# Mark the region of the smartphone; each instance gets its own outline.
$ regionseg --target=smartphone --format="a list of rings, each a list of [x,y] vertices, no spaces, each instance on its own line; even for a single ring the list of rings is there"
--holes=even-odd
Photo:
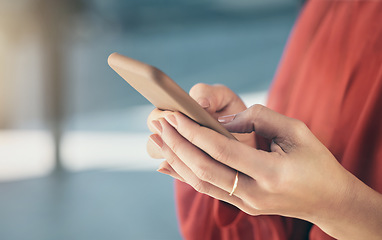
[[[155,106],[159,109],[164,110],[177,111],[182,113],[201,125],[209,128],[231,139],[237,139],[227,130],[205,110],[193,99],[177,84],[173,80],[160,70],[154,67],[130,58],[117,53],[112,53],[108,58],[108,65],[116,72],[128,83]]]

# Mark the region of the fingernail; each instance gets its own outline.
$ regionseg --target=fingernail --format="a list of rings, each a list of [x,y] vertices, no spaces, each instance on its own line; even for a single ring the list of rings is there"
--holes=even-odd
[[[175,116],[172,114],[170,115],[165,116],[165,118],[167,121],[168,122],[175,128],[177,127],[177,122]]]
[[[162,167],[158,169],[157,170],[157,171],[164,174],[169,175],[171,174],[171,171],[166,168]]]
[[[222,116],[218,118],[218,121],[221,123],[228,123],[234,120],[236,116],[236,114],[234,114],[232,115]]]
[[[157,131],[158,133],[162,133],[162,127],[159,121],[155,120],[151,122],[153,126]]]
[[[163,141],[160,136],[159,136],[155,134],[151,135],[150,135],[149,139],[159,148],[161,149],[163,146]]]
[[[199,98],[201,99],[197,99],[199,100],[197,101],[199,105],[203,108],[208,108],[210,105],[209,101],[205,98]]]

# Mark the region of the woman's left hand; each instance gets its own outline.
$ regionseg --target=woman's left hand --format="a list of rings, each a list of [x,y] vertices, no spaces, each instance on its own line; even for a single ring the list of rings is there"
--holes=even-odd
[[[344,199],[352,188],[355,177],[343,168],[329,151],[310,131],[303,122],[279,114],[261,105],[255,105],[239,114],[218,118],[230,132],[247,133],[253,132],[271,141],[270,152],[259,150],[234,140],[229,139],[214,131],[199,125],[180,113],[174,113],[151,123],[156,132],[156,136],[152,138],[172,168],[162,171],[189,184],[197,191],[232,204],[251,215],[272,214],[294,217],[307,220],[314,223],[321,223],[322,219],[327,220],[332,213],[333,209],[339,209]],[[237,170],[239,174],[238,185],[232,196],[228,195],[232,190]],[[171,174],[175,170],[177,174]]]
[[[153,139],[171,167],[166,173],[187,183],[200,192],[232,204],[251,215],[273,214],[303,219],[314,223],[331,236],[340,239],[380,239],[382,232],[382,195],[370,188],[341,166],[330,152],[312,133],[305,124],[298,120],[286,117],[260,105],[256,105],[238,114],[218,118],[230,132],[246,133],[253,132],[271,141],[270,152],[259,150],[235,140],[229,139],[214,131],[199,125],[179,113],[170,114],[164,118],[152,122],[157,134]],[[232,196],[229,194],[233,189],[237,171],[239,173],[238,184]]]

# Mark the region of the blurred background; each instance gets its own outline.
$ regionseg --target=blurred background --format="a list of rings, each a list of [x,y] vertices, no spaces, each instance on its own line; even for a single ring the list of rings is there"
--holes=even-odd
[[[302,5],[301,0],[118,0],[0,0],[0,239],[39,239],[181,239],[176,220],[176,212],[173,195],[173,182],[170,177],[154,172],[161,161],[152,159],[146,154],[145,146],[149,132],[146,126],[146,118],[153,107],[107,66],[107,57],[114,51],[153,65],[164,71],[187,91],[197,82],[225,84],[239,94],[248,105],[265,102],[267,92],[292,26]]]

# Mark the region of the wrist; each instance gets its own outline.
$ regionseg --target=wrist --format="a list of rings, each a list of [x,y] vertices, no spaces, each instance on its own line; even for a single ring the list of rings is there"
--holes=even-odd
[[[329,235],[338,239],[344,233],[340,232],[344,230],[342,225],[346,226],[351,219],[350,213],[354,203],[355,199],[355,195],[357,183],[357,179],[349,173],[344,175],[342,181],[332,182],[329,193],[323,200],[321,205],[319,208],[315,208],[314,214],[312,217],[312,222],[319,227],[325,232]]]
[[[349,172],[347,172],[346,180],[343,183],[345,187],[338,188],[337,192],[332,195],[332,200],[329,200],[322,208],[315,211],[315,216],[312,216],[311,221],[329,235],[337,239],[379,239],[382,233],[380,226],[382,225],[382,195],[370,188]]]

